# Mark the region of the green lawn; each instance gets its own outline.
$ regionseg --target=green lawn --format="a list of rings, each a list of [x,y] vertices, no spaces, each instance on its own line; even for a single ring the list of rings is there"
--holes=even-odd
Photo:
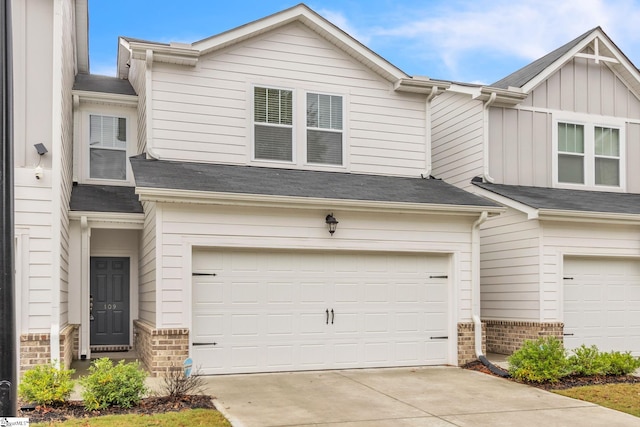
[[[555,393],[581,400],[590,402],[619,411],[628,413],[640,418],[640,383],[629,384],[625,383],[613,384],[586,386],[554,391]]]
[[[210,409],[194,409],[177,412],[171,412],[163,414],[147,415],[130,414],[124,415],[114,415],[70,420],[65,422],[55,423],[44,423],[30,424],[34,427],[45,427],[49,426],[62,427],[148,427],[155,426],[178,427],[230,427],[231,425],[218,411]]]

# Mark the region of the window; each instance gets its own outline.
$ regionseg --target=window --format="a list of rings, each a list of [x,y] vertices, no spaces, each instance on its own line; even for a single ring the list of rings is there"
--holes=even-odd
[[[99,179],[126,180],[126,175],[127,123],[125,118],[97,115],[90,115],[89,163],[89,178]]]
[[[264,160],[293,161],[293,92],[289,90],[255,87],[254,92],[254,158]]]
[[[622,187],[623,174],[621,168],[623,127],[616,127],[598,126],[586,123],[580,124],[565,122],[557,122],[557,180],[558,184],[611,187]]]
[[[343,161],[342,156],[343,151],[342,146],[343,113],[342,100],[342,96],[327,95],[312,93],[307,93],[306,106],[307,104],[307,163],[313,163],[337,165],[342,165]]]

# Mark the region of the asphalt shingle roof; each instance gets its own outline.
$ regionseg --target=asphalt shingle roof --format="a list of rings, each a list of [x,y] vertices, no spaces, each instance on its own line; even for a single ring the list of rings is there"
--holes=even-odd
[[[499,205],[436,179],[409,178],[359,174],[227,165],[167,161],[146,159],[142,156],[135,156],[131,160],[137,187],[159,188],[228,193],[335,199],[389,202],[477,206],[497,209]]]
[[[70,203],[70,211],[100,212],[121,213],[143,213],[143,209],[138,197],[135,193],[135,188],[131,187],[118,186],[96,185],[88,185],[81,184],[73,186]]]
[[[579,190],[562,189],[541,187],[517,186],[474,182],[474,185],[536,209],[594,212],[626,214],[640,214],[640,194]]]
[[[125,95],[136,95],[135,91],[128,80],[113,77],[88,74],[77,74],[75,78],[73,89],[76,90],[96,92]]]
[[[527,83],[568,52],[599,27],[597,27],[586,32],[575,39],[533,62],[520,69],[489,86],[493,87],[507,89],[510,87],[522,87]]]

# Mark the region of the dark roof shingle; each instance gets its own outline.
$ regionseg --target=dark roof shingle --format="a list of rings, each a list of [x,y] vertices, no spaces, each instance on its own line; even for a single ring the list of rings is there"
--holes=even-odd
[[[540,187],[518,186],[474,182],[474,185],[486,190],[536,209],[573,211],[624,214],[640,214],[640,194],[564,189]]]
[[[113,77],[88,74],[76,74],[73,90],[88,91],[124,95],[137,95],[135,91],[128,80]]]
[[[70,210],[75,211],[98,212],[123,213],[143,213],[143,209],[133,187],[80,184],[73,186],[70,203]]]
[[[359,174],[228,165],[180,162],[145,159],[143,156],[137,156],[130,159],[137,187],[159,188],[228,193],[299,197],[427,204],[461,205],[499,208],[497,204],[436,179],[409,178]]]

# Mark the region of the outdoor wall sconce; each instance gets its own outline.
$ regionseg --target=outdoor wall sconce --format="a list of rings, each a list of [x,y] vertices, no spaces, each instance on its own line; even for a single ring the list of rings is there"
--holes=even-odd
[[[42,157],[42,156],[48,152],[47,148],[41,143],[34,144],[34,146],[39,156],[39,160],[34,171],[36,179],[39,180],[43,178],[44,173],[43,169],[40,165]]]
[[[333,215],[333,213],[326,215],[325,221],[328,227],[329,232],[332,237],[333,235],[336,230],[338,222]]]

